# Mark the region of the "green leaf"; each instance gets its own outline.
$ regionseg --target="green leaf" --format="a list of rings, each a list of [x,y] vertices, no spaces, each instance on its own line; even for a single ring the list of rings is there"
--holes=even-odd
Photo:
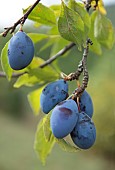
[[[82,3],[77,2],[74,0],[70,0],[69,7],[70,5],[70,9],[71,8],[78,13],[81,17],[84,23],[84,28],[85,26],[84,30],[85,32],[83,33],[87,36],[88,33],[91,25],[91,22],[90,17],[86,10],[85,11],[84,4]]]
[[[81,149],[78,149],[80,148],[75,147],[68,142],[64,139],[59,139],[55,138],[56,141],[63,150],[69,152],[76,152]]]
[[[44,87],[42,85],[42,87],[36,90],[35,90],[28,94],[28,100],[32,109],[34,114],[37,115],[39,114],[40,106],[40,95]]]
[[[94,25],[95,19],[97,15],[97,12],[96,11],[92,13],[91,18],[91,26],[88,36],[92,41],[93,43],[93,45],[90,45],[90,50],[99,55],[103,54],[102,53],[101,45],[100,44],[96,38],[95,39],[94,32]]]
[[[52,135],[51,134],[50,141],[46,141],[44,134],[44,127],[43,129],[44,123],[44,119],[42,119],[38,125],[38,126],[35,138],[34,147],[34,148],[37,153],[37,154],[39,157],[42,163],[45,164],[46,159],[49,154],[51,151],[55,143],[54,136]]]
[[[77,44],[79,49],[81,50],[81,46],[84,42],[86,37],[84,35],[84,25],[83,21],[78,13],[74,11],[73,10],[68,8],[63,2],[62,0],[61,13],[61,14],[58,21],[58,28],[61,36],[67,40],[71,41]]]
[[[114,31],[114,29],[110,20],[105,16],[98,12],[97,11],[97,15],[95,19],[94,28],[94,34],[96,38],[97,38],[100,43],[101,44],[109,49],[111,49],[113,46],[115,38]]]
[[[56,24],[56,18],[54,13],[53,10],[45,6],[40,3],[33,9],[33,10],[29,16],[28,18],[33,21],[46,25],[51,25],[51,26]],[[25,14],[30,7],[28,7],[28,8],[23,10],[23,14],[24,12]]]
[[[8,43],[9,43],[8,41],[2,50],[1,55],[1,62],[2,68],[5,73],[8,80],[10,81],[12,76],[13,71],[8,62]]]

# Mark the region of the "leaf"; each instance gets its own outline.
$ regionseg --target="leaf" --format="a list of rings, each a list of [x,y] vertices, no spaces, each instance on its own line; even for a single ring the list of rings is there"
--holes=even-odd
[[[53,10],[52,10],[49,8],[45,6],[40,3],[33,9],[33,10],[29,16],[28,18],[33,21],[43,24],[47,25],[51,25],[51,26],[56,24],[56,18],[54,13]],[[25,14],[30,7],[28,7],[28,8],[23,10],[23,14],[24,12]]]
[[[59,75],[49,66],[46,67],[42,69],[43,68],[36,68],[29,71],[29,75],[31,76],[35,76],[38,80],[46,82],[50,82],[55,80],[59,78]]]
[[[58,22],[58,28],[61,36],[67,40],[71,41],[77,44],[79,49],[81,50],[81,46],[84,42],[85,41],[84,30],[84,24],[79,14],[71,9],[70,9],[65,5],[63,1],[62,0],[61,12]]]
[[[52,27],[51,28],[48,32],[48,34],[54,35],[58,35],[61,36],[59,34],[58,27],[56,26]]]
[[[103,54],[102,53],[101,45],[100,44],[96,38],[95,39],[94,32],[94,24],[97,13],[96,11],[92,13],[91,18],[91,26],[88,36],[92,41],[93,43],[94,44],[90,46],[90,50],[99,55]]]
[[[55,138],[56,141],[64,151],[71,152],[76,152],[81,149],[78,149],[80,148],[75,147],[68,142],[64,139],[59,139]]]
[[[33,76],[31,76],[27,73],[24,73],[26,74],[21,75],[17,80],[14,85],[15,88],[19,88],[24,85],[27,86],[31,87],[32,86],[35,84],[40,82],[40,81],[37,77]],[[42,83],[42,82],[41,81],[41,83]]]
[[[52,132],[50,126],[50,119],[51,113],[52,112],[48,113],[49,114],[45,116],[43,120],[44,123],[43,126],[45,138],[47,142],[50,141],[51,135],[52,137]]]
[[[98,0],[98,7],[97,5],[96,10],[98,10],[104,15],[107,13],[105,8],[104,7],[103,0]],[[92,0],[91,5],[92,6],[94,6],[95,8],[96,2],[97,1],[93,0],[95,1]]]
[[[49,37],[47,41],[45,43],[40,49],[39,51],[42,52],[44,52],[46,56],[46,50],[49,48],[50,50],[55,43],[53,42],[55,41],[61,36],[59,35],[49,35]]]
[[[89,31],[90,25],[91,27],[91,22],[90,17],[86,10],[85,11],[84,4],[82,3],[77,2],[74,0],[70,0],[69,7],[70,5],[70,9],[71,8],[78,13],[81,17],[84,23],[84,28],[85,26],[84,31],[85,31],[84,34],[87,35]]]
[[[42,119],[38,125],[38,127],[36,133],[34,145],[34,148],[37,153],[37,154],[39,157],[42,163],[45,164],[46,159],[49,154],[51,151],[55,143],[54,136],[52,135],[51,134],[50,141],[46,141],[44,134],[44,129],[43,127],[44,123],[44,119]]]
[[[42,64],[45,62],[42,58],[38,57],[34,57],[32,61],[27,68],[29,70],[36,68],[37,68]]]
[[[32,62],[28,67],[28,73],[23,74],[23,75],[18,78],[14,85],[15,88],[18,88],[24,85],[26,86],[30,86],[30,87],[36,84],[37,83],[39,83],[39,85],[53,81],[59,78],[59,75],[58,74],[52,67],[48,66],[42,69],[43,68],[39,68],[39,67],[43,62],[44,64],[44,60],[38,57],[34,57],[33,61]]]
[[[53,5],[49,7],[54,11],[56,17],[59,17],[60,13],[60,10],[61,6],[59,5]]]
[[[32,33],[28,33],[27,35],[32,39],[33,43],[36,43],[44,39],[48,38],[48,35],[44,34]]]
[[[97,15],[95,19],[94,28],[94,34],[96,38],[97,38],[100,43],[101,44],[109,49],[111,49],[113,46],[115,38],[114,33],[114,29],[110,20],[105,16],[98,12],[97,11]]]
[[[8,43],[9,43],[8,41],[2,50],[1,55],[1,62],[2,68],[5,73],[8,80],[9,80],[10,82],[13,71],[8,62]]]
[[[42,87],[36,90],[35,90],[28,94],[28,100],[30,105],[32,109],[34,114],[37,115],[39,114],[40,106],[40,95],[44,87],[43,85]]]

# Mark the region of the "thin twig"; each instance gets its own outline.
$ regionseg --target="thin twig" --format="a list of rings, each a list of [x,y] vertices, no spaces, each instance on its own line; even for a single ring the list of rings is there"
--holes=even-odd
[[[71,96],[70,95],[68,99],[72,99],[70,98],[75,99],[76,99],[81,96],[81,95],[87,86],[88,84],[89,77],[87,67],[87,59],[89,51],[89,44],[92,45],[92,41],[88,38],[86,41],[86,48],[84,48],[84,51],[83,56],[81,62],[82,60],[83,72],[83,76],[82,85],[75,90]]]
[[[75,46],[75,43],[70,43],[70,44],[66,46],[62,49],[56,54],[49,59],[44,62],[44,63],[39,66],[40,68],[44,68],[46,66],[50,64],[59,57],[63,55],[68,51],[74,46]]]
[[[44,62],[44,63],[39,66],[39,68],[43,68],[50,64],[59,57],[63,55],[67,52],[73,47],[76,45],[74,43],[70,43],[70,44],[66,46],[61,50],[49,59]],[[4,72],[0,71],[0,77],[6,77],[6,74]],[[22,75],[23,74],[19,74],[15,73],[16,74],[11,74],[13,75],[11,76],[16,78]],[[24,71],[23,75],[25,73]]]
[[[16,78],[26,73],[26,72],[22,73],[13,73],[12,76],[14,78]],[[4,77],[2,78],[6,77],[6,76],[5,72],[0,71],[0,77]]]
[[[41,0],[37,0],[27,11],[15,24],[14,22],[14,25],[10,27],[4,28],[5,30],[2,34],[3,38],[4,36],[5,38],[8,33],[10,30],[10,34],[11,34],[15,31],[16,27],[20,24],[23,25],[28,17],[29,15],[36,6],[40,1]]]
[[[87,87],[89,78],[87,67],[87,59],[89,51],[89,44],[92,45],[92,41],[88,38],[86,41],[86,48],[84,48],[83,58],[82,58],[83,72],[83,76],[82,85],[76,90],[75,91],[74,97],[73,98],[79,97]]]

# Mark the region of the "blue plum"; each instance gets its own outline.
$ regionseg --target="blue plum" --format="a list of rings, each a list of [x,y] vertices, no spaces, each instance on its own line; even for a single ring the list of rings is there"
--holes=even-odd
[[[71,137],[73,141],[75,144],[76,145],[80,148],[83,149],[88,149],[94,144],[96,137],[96,129],[94,124],[92,120],[85,112],[81,112],[80,114],[79,112],[78,123],[77,121],[76,125],[71,133]]]
[[[84,112],[91,118],[92,118],[94,109],[93,108],[93,103],[91,98],[89,94],[87,93],[89,92],[84,91],[81,96],[79,101],[80,109],[80,110]],[[74,94],[77,89],[73,92]]]
[[[91,98],[89,94],[85,91],[84,91],[81,96],[80,99],[80,107],[81,111],[85,112],[90,118],[92,117],[93,113],[93,103]]]
[[[75,101],[71,99],[67,100],[65,100],[61,102],[57,105],[55,107],[52,112],[50,120],[50,124],[53,135],[57,138],[61,139],[68,135],[72,131],[75,126],[78,119],[78,109],[77,105]]]
[[[10,40],[8,47],[8,57],[9,63],[12,69],[16,70],[20,70],[28,66],[32,60],[34,55],[34,46],[32,40],[22,31],[18,31]]]
[[[58,80],[54,82],[48,84],[43,90],[40,97],[40,103],[42,111],[47,114],[48,113],[55,107],[55,105],[64,100],[68,97],[68,83],[62,79]]]

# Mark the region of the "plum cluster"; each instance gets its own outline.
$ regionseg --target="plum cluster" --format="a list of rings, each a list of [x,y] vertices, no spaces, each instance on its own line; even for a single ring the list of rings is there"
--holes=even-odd
[[[32,40],[27,36],[25,32],[21,31],[18,31],[10,40],[8,47],[8,57],[9,63],[12,69],[16,70],[20,70],[28,66],[31,62],[34,56],[34,46]]]
[[[96,138],[96,129],[94,124],[92,120],[93,110],[93,105],[92,100],[89,94],[85,91],[84,91],[79,99],[78,103],[76,99],[68,98],[68,83],[62,79],[48,84],[43,90],[41,94],[40,101],[42,111],[47,114],[48,113],[52,110],[51,116],[50,119],[50,123],[51,129],[53,134],[56,138],[61,139],[65,137],[70,134],[70,136],[75,145],[82,149],[87,149],[91,147],[94,143]]]

